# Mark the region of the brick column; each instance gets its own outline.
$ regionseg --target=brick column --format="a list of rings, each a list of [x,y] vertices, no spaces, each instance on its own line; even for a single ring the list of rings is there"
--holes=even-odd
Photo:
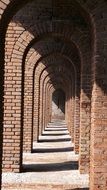
[[[76,86],[75,101],[75,112],[74,127],[74,145],[75,153],[77,153],[78,155],[79,151],[79,145],[80,131],[80,82],[79,84],[80,79],[78,78],[76,82]]]
[[[33,141],[38,140],[38,136],[39,132],[38,129],[39,131],[38,127],[39,113],[39,74],[38,76],[39,71],[37,67],[34,74],[34,85],[33,83],[34,87],[33,85],[34,90],[33,97]]]
[[[44,112],[45,108],[45,93],[44,86],[42,86],[42,89],[43,101],[42,114],[42,118],[43,130],[44,132],[45,126],[45,118],[44,120],[45,114],[45,110]]]
[[[71,105],[72,103],[71,116],[71,132],[72,142],[74,142],[74,120],[75,106],[75,98],[73,94],[71,101],[72,101]]]
[[[25,86],[24,91],[24,119],[23,134],[23,151],[26,152],[31,152],[32,148],[32,107],[33,103],[32,105],[33,89],[33,71],[28,72],[27,70],[25,73],[25,83],[24,88]]]
[[[85,53],[84,58],[84,62],[82,62],[86,64],[82,65],[81,78],[81,86],[80,103],[80,135],[79,152],[79,157],[80,155],[79,164],[79,168],[81,173],[87,173],[89,172],[90,156],[90,137],[91,119],[91,74],[89,62],[90,62],[90,55],[89,53]]]
[[[69,132],[71,136],[72,139],[72,97],[70,97],[69,103],[70,107],[69,112],[69,117],[70,121],[69,126]]]
[[[50,121],[50,93],[49,82],[47,86],[48,94],[48,124]]]
[[[47,88],[45,86],[45,95],[46,93],[45,98],[45,128],[47,125],[47,108],[48,110],[47,106],[48,108],[47,103],[47,97],[48,99],[47,92]]]
[[[49,121],[49,83],[47,81],[46,84],[45,83],[47,93],[45,94],[47,94],[46,103],[47,107],[45,108],[47,109],[46,113],[47,117],[46,122],[46,127],[48,125]]]
[[[41,121],[42,129],[41,134],[44,130],[44,111],[43,113],[44,107],[44,87],[42,83],[42,108],[41,113],[42,111],[41,117]]]
[[[4,42],[1,40],[4,40],[3,35],[1,35],[1,31],[0,33],[0,37],[1,36],[3,37],[1,38],[0,39],[0,53],[1,51],[0,56],[0,87],[1,85],[0,94],[0,109],[1,107],[0,112],[1,112],[0,117],[0,189],[1,187],[1,186],[2,181],[1,183],[2,179],[1,181],[2,176],[1,178],[2,170],[2,156],[3,140],[3,120],[4,106],[3,108],[4,104],[3,106],[4,102],[4,97],[3,99],[4,93],[4,48],[2,44]]]
[[[23,129],[22,122],[21,109],[22,111],[21,98],[21,65],[16,63],[16,59],[13,58],[11,62],[7,62],[5,68],[6,70],[7,68],[7,72],[5,72],[5,87],[4,106],[4,129],[3,136],[4,134],[3,147],[3,171],[7,171],[10,172],[14,171],[15,172],[19,172],[21,171],[22,163],[22,134],[23,136],[22,129]]]
[[[46,113],[46,89],[44,87],[44,103],[43,116],[43,124],[44,122],[43,126],[45,130],[46,124],[45,126]]]
[[[49,122],[51,122],[51,118],[52,108],[52,95],[51,90],[49,85],[48,84],[49,88],[48,86],[49,92]]]
[[[96,25],[95,36],[95,51],[94,49],[95,54],[93,66],[93,71],[94,75],[93,80],[92,103],[92,107],[91,112],[92,110],[91,121],[91,154],[90,173],[91,173],[90,178],[90,190],[106,190],[107,188],[107,44],[107,27],[106,29],[107,23],[107,6],[106,1],[104,6],[102,6],[102,9],[98,9],[99,13],[94,14],[95,18]],[[102,17],[97,16],[102,14]]]
[[[42,97],[43,99],[42,94],[42,87],[43,83],[42,79],[40,79],[39,84],[39,101],[38,99],[39,103],[39,114],[38,112],[39,116],[39,135],[43,134],[42,133]]]

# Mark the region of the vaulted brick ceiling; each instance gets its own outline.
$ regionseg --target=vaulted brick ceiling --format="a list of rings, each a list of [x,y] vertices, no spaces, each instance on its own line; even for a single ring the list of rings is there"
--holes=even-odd
[[[51,64],[52,64],[56,65],[56,56],[58,57],[59,54],[59,59],[57,59],[57,64],[58,66],[61,62],[65,62],[66,67],[68,65],[68,68],[75,67],[75,71],[80,73],[81,65],[80,56],[77,42],[79,42],[81,35],[89,35],[90,31],[90,27],[87,23],[87,17],[84,17],[84,13],[81,10],[79,6],[75,6],[75,5],[74,1],[67,1],[69,2],[63,1],[63,3],[59,1],[48,1],[48,0],[44,2],[42,1],[35,1],[31,2],[26,5],[13,17],[13,21],[11,21],[17,24],[12,26],[16,31],[17,27],[17,26],[21,26],[23,29],[23,34],[20,35],[18,40],[21,41],[21,35],[23,39],[23,35],[27,31],[31,37],[31,41],[28,42],[26,57],[26,65],[28,65],[32,55],[33,57],[33,63],[35,60],[35,64],[40,58],[43,62],[45,56],[46,57],[50,57],[48,61],[50,65]],[[69,59],[69,63],[69,64],[67,64],[68,60],[64,58],[64,56]],[[70,61],[73,66],[69,66],[70,65]],[[39,59],[37,59],[38,54],[39,55]],[[32,64],[28,66],[32,67],[34,64],[32,66]],[[49,56],[52,54],[54,56]],[[62,61],[62,59],[62,58],[65,60]],[[22,44],[24,43],[22,40]],[[72,72],[74,72],[72,68]],[[26,39],[24,40],[27,40],[27,36]]]

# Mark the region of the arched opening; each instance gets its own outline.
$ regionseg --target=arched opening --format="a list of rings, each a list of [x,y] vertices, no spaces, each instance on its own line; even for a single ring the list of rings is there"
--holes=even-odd
[[[65,120],[65,95],[64,91],[60,89],[57,89],[53,92],[52,97],[52,119],[57,120]]]

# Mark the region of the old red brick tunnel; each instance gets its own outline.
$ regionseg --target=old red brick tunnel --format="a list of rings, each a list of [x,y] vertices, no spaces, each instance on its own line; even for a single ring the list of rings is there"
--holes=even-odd
[[[27,189],[48,190],[52,189],[63,190],[79,189],[102,190],[107,190],[107,1],[105,0],[24,0],[0,0],[0,85],[0,126],[1,131],[0,136],[0,157],[1,189],[19,189]]]

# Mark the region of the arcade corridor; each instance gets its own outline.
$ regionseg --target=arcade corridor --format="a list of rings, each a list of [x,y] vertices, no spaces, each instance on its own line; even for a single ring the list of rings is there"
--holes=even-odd
[[[0,184],[0,189],[7,184],[7,189],[11,188],[8,185],[14,182],[14,178],[19,184],[18,190],[27,182],[27,189],[32,189],[38,183],[42,185],[37,187],[40,190],[57,189],[68,189],[88,188],[91,190],[107,190],[107,0],[0,0]],[[16,189],[15,183],[13,189]],[[45,186],[41,183],[45,182]],[[60,186],[54,187],[59,184]],[[50,186],[47,186],[48,182]]]

